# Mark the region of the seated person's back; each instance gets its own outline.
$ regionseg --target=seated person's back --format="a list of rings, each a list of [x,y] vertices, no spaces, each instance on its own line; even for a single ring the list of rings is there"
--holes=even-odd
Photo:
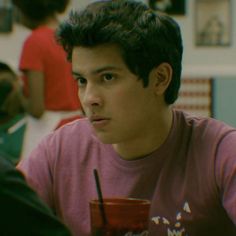
[[[56,218],[48,207],[40,200],[35,192],[28,187],[23,176],[10,162],[10,161],[4,158],[0,154],[0,200],[1,204],[0,209],[0,215],[1,219],[0,224],[0,235],[35,235],[49,236],[53,235],[60,236],[69,236],[70,234],[64,225]]]

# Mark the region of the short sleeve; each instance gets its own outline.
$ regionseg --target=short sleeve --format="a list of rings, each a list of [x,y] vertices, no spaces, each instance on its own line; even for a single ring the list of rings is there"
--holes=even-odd
[[[31,34],[26,40],[24,43],[21,54],[19,68],[21,70],[30,70],[43,71],[43,58],[44,52],[43,54],[44,49],[42,47],[40,43],[40,40],[33,34]]]
[[[223,203],[223,205],[230,218],[234,223],[236,226],[236,131],[231,131],[223,138],[219,144],[216,159],[216,179],[220,192]]]

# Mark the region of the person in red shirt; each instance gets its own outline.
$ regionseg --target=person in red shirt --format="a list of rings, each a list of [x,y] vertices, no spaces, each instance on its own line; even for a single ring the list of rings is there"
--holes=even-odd
[[[66,54],[60,45],[56,42],[55,35],[55,30],[59,23],[58,14],[64,12],[70,0],[61,0],[57,1],[51,0],[44,1],[38,0],[33,1],[25,0],[20,1],[14,0],[13,3],[19,10],[22,14],[22,23],[33,31],[24,42],[19,64],[19,69],[23,72],[22,76],[24,84],[24,97],[21,98],[25,108],[29,115],[23,151],[23,157],[26,157],[32,149],[45,134],[56,128],[62,119],[73,117],[76,115],[81,115],[80,104],[78,96],[78,87],[72,76],[71,69],[71,63],[67,61]]]

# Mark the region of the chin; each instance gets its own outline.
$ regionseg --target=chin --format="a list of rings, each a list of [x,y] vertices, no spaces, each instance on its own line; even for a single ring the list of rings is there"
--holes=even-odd
[[[117,139],[116,137],[115,139],[113,135],[106,134],[96,133],[97,138],[103,143],[106,144],[112,144],[117,143]]]

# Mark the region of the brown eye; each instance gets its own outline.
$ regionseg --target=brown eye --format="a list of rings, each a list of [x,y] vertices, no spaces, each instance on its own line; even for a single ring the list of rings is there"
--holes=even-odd
[[[78,83],[78,86],[81,87],[85,85],[86,85],[87,81],[85,78],[81,77],[80,77],[76,79]]]
[[[106,81],[110,81],[114,79],[115,77],[111,74],[104,74],[103,76],[103,80]]]

